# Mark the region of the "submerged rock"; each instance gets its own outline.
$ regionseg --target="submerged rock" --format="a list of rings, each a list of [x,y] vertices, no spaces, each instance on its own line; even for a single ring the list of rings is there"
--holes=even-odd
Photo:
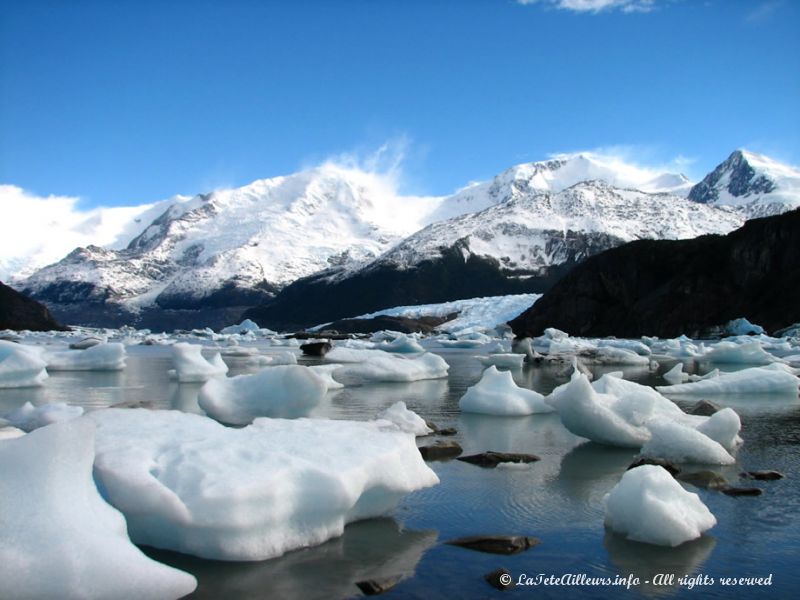
[[[783,479],[785,476],[780,472],[772,470],[761,470],[757,471],[748,471],[740,474],[741,478],[763,481],[771,481]]]
[[[452,545],[486,553],[510,555],[520,553],[525,551],[540,544],[540,539],[529,536],[510,536],[496,535],[494,536],[471,536],[459,538],[445,542],[448,545]]]
[[[355,585],[361,590],[363,594],[369,596],[382,594],[394,588],[404,577],[399,575],[380,579],[367,580],[358,582]]]
[[[710,416],[723,409],[721,406],[711,401],[701,399],[690,408],[687,412],[692,415],[706,416]]]
[[[689,484],[699,488],[710,489],[715,489],[719,490],[728,487],[728,481],[719,474],[712,471],[705,470],[696,472],[685,473],[681,473],[676,476],[678,480]]]
[[[514,587],[514,583],[510,571],[504,568],[501,568],[484,575],[484,579],[495,588],[501,591],[504,591]]]
[[[719,488],[721,492],[727,495],[736,497],[741,496],[759,496],[763,494],[763,490],[759,488],[751,487],[739,487],[729,486],[727,487]]]
[[[501,452],[489,451],[483,453],[466,456],[461,456],[456,459],[458,460],[486,468],[493,468],[502,463],[516,463],[521,464],[535,462],[541,460],[538,456],[532,454],[516,453],[507,453]]]
[[[447,460],[458,457],[463,451],[462,447],[455,441],[439,441],[431,445],[418,447],[424,460],[428,461],[443,460]]]

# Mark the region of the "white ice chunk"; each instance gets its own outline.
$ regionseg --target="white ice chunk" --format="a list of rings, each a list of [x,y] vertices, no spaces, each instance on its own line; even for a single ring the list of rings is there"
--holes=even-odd
[[[800,380],[795,376],[780,367],[784,365],[774,365],[765,367],[753,367],[730,373],[722,373],[716,377],[695,382],[671,386],[656,386],[658,391],[671,395],[693,395],[740,394],[776,394],[797,396]]]
[[[737,413],[732,408],[723,408],[710,416],[707,420],[697,426],[697,430],[718,443],[727,450],[732,450],[742,441],[738,434],[741,429],[741,421]]]
[[[4,474],[0,491],[0,598],[24,598],[165,600],[179,598],[194,591],[197,584],[193,576],[156,562],[145,556],[128,538],[125,518],[99,495],[93,479],[93,469],[95,436],[93,424],[85,418],[37,430],[21,438],[0,443],[0,471]]]
[[[171,346],[173,363],[178,380],[183,383],[194,382],[204,382],[216,377],[223,377],[229,369],[217,352],[209,360],[202,356],[202,346],[181,342]]]
[[[761,326],[753,324],[746,318],[738,318],[728,322],[725,327],[725,333],[732,336],[757,335],[764,334],[765,330]]]
[[[198,398],[198,404],[209,416],[223,423],[240,425],[250,423],[257,417],[295,418],[308,415],[323,399],[328,387],[324,379],[314,371],[305,366],[293,365],[268,367],[255,374],[224,378],[211,379],[201,388]]]
[[[241,323],[223,328],[219,333],[226,334],[243,334],[249,332],[257,332],[261,331],[260,327],[256,323],[249,319],[244,319]]]
[[[294,549],[320,544],[341,534],[346,523],[387,514],[405,494],[438,483],[438,478],[423,462],[413,436],[378,422],[358,422],[312,419],[258,419],[251,425],[241,429],[225,427],[206,417],[174,411],[111,409],[93,412],[89,417],[97,422],[95,474],[113,504],[126,515],[131,539],[138,543],[219,560],[261,560],[276,557]]]
[[[395,339],[390,342],[379,345],[378,348],[386,352],[403,353],[418,353],[425,352],[425,349],[414,339],[400,333]]]
[[[669,384],[674,385],[680,384],[689,380],[689,375],[683,371],[683,364],[679,362],[671,369],[662,375],[662,376]]]
[[[46,370],[46,363],[35,350],[17,343],[0,340],[0,388],[14,388],[33,387],[42,385],[48,377]]]
[[[342,366],[338,364],[327,364],[323,365],[314,365],[307,367],[310,369],[322,378],[326,385],[328,390],[340,389],[346,386],[335,379],[334,380],[333,373]]]
[[[469,388],[459,401],[461,411],[504,416],[520,416],[541,413],[552,412],[553,408],[545,402],[544,396],[534,391],[517,386],[513,379],[512,374],[508,371],[498,371],[495,366],[490,366],[483,374],[480,381]]]
[[[353,363],[341,367],[335,371],[337,377],[355,378],[364,381],[401,382],[409,382],[421,380],[443,378],[447,376],[449,367],[446,361],[439,356],[431,353],[411,357],[374,350],[341,349],[336,347],[326,355],[326,359]],[[353,358],[358,358],[358,362],[353,362]]]
[[[767,365],[780,360],[771,354],[765,351],[759,342],[755,341],[743,343],[737,343],[729,341],[726,341],[717,343],[711,350],[700,357],[701,361],[719,364]]]
[[[625,472],[620,481],[605,498],[606,510],[605,522],[607,527],[631,540],[663,546],[677,546],[687,541],[700,537],[702,533],[716,525],[716,519],[696,494],[686,491],[662,466],[644,465]]]
[[[599,347],[596,352],[591,358],[594,363],[604,365],[649,365],[650,361],[649,356],[641,355],[632,350],[619,347],[608,346],[606,347]]]
[[[433,430],[428,427],[424,419],[409,409],[403,401],[398,401],[378,415],[378,419],[382,419],[390,422],[397,426],[400,430],[418,436],[424,436],[430,434]]]
[[[31,402],[27,402],[20,407],[4,416],[4,418],[14,426],[27,432],[58,422],[71,420],[81,416],[84,412],[83,407],[77,406],[72,406],[62,402],[58,402],[34,406]]]
[[[734,464],[735,460],[724,447],[697,429],[672,421],[661,418],[651,419],[648,424],[651,434],[651,438],[641,449],[642,456],[666,459],[673,462],[721,465],[729,465]]]
[[[51,352],[45,355],[48,370],[53,371],[117,371],[125,368],[126,351],[124,345],[120,343],[106,343],[93,346],[84,350],[71,350]]]

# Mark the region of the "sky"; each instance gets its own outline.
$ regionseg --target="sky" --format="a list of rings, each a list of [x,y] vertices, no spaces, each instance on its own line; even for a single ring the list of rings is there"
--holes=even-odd
[[[794,164],[800,164],[800,2],[789,0],[342,0],[338,1],[176,0],[0,0],[0,181],[33,196],[70,196],[82,209],[147,203],[179,194],[194,194],[288,173],[334,158],[372,168],[377,148],[384,163],[402,161],[404,193],[444,195],[475,180],[485,180],[515,164],[544,159],[555,153],[600,149],[644,165],[671,165],[697,180],[740,146]]]

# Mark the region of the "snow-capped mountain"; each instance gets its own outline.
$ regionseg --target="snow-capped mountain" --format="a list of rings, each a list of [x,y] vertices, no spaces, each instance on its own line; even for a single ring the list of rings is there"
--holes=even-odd
[[[700,203],[734,207],[749,218],[779,214],[800,206],[800,169],[773,160],[765,156],[739,149],[733,152],[724,162],[719,165],[689,192],[689,199]]]
[[[405,197],[401,203],[381,178],[363,172],[326,165],[289,176],[257,181],[247,186],[198,196],[183,204],[172,206],[156,219],[122,251],[92,246],[77,249],[61,261],[37,272],[24,283],[35,296],[61,303],[89,300],[122,302],[130,309],[156,304],[164,308],[188,308],[205,301],[213,301],[214,294],[224,291],[225,301],[234,301],[240,291],[242,304],[264,298],[286,283],[331,266],[376,257],[391,245],[422,226],[426,216],[440,203],[439,198]]]
[[[636,189],[652,193],[670,193],[685,197],[692,185],[685,175],[652,170],[633,165],[617,158],[589,152],[559,155],[550,160],[519,164],[499,174],[489,181],[471,184],[447,199],[432,216],[431,221],[445,220],[461,214],[476,212],[522,195],[530,195],[539,192],[558,192],[581,182],[595,180],[603,181],[615,187]]]
[[[601,181],[585,181],[558,192],[544,192],[521,188],[513,179],[504,186],[497,186],[503,201],[481,211],[434,223],[409,237],[378,258],[356,269],[333,269],[296,282],[286,288],[272,301],[246,315],[267,327],[290,328],[334,320],[399,304],[424,304],[477,296],[541,292],[549,288],[558,278],[587,257],[636,239],[683,239],[711,233],[727,233],[742,225],[744,218],[735,210],[703,205],[675,195],[617,188]]]

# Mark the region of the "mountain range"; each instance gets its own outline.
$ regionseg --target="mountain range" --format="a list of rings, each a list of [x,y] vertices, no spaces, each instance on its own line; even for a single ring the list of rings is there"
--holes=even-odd
[[[400,197],[386,177],[329,164],[287,176],[257,181],[244,187],[173,200],[159,206],[164,210],[151,221],[133,225],[124,230],[132,236],[126,247],[91,245],[75,249],[61,260],[10,283],[48,305],[58,320],[73,324],[112,326],[127,324],[157,328],[223,326],[239,319],[244,312],[264,326],[285,329],[305,326],[401,304],[435,302],[475,296],[545,290],[586,257],[637,239],[686,239],[709,233],[723,234],[734,230],[750,217],[781,213],[800,205],[800,170],[739,149],[695,186],[680,174],[648,172],[597,154],[585,153],[515,166],[486,182],[472,184],[448,197]]]

